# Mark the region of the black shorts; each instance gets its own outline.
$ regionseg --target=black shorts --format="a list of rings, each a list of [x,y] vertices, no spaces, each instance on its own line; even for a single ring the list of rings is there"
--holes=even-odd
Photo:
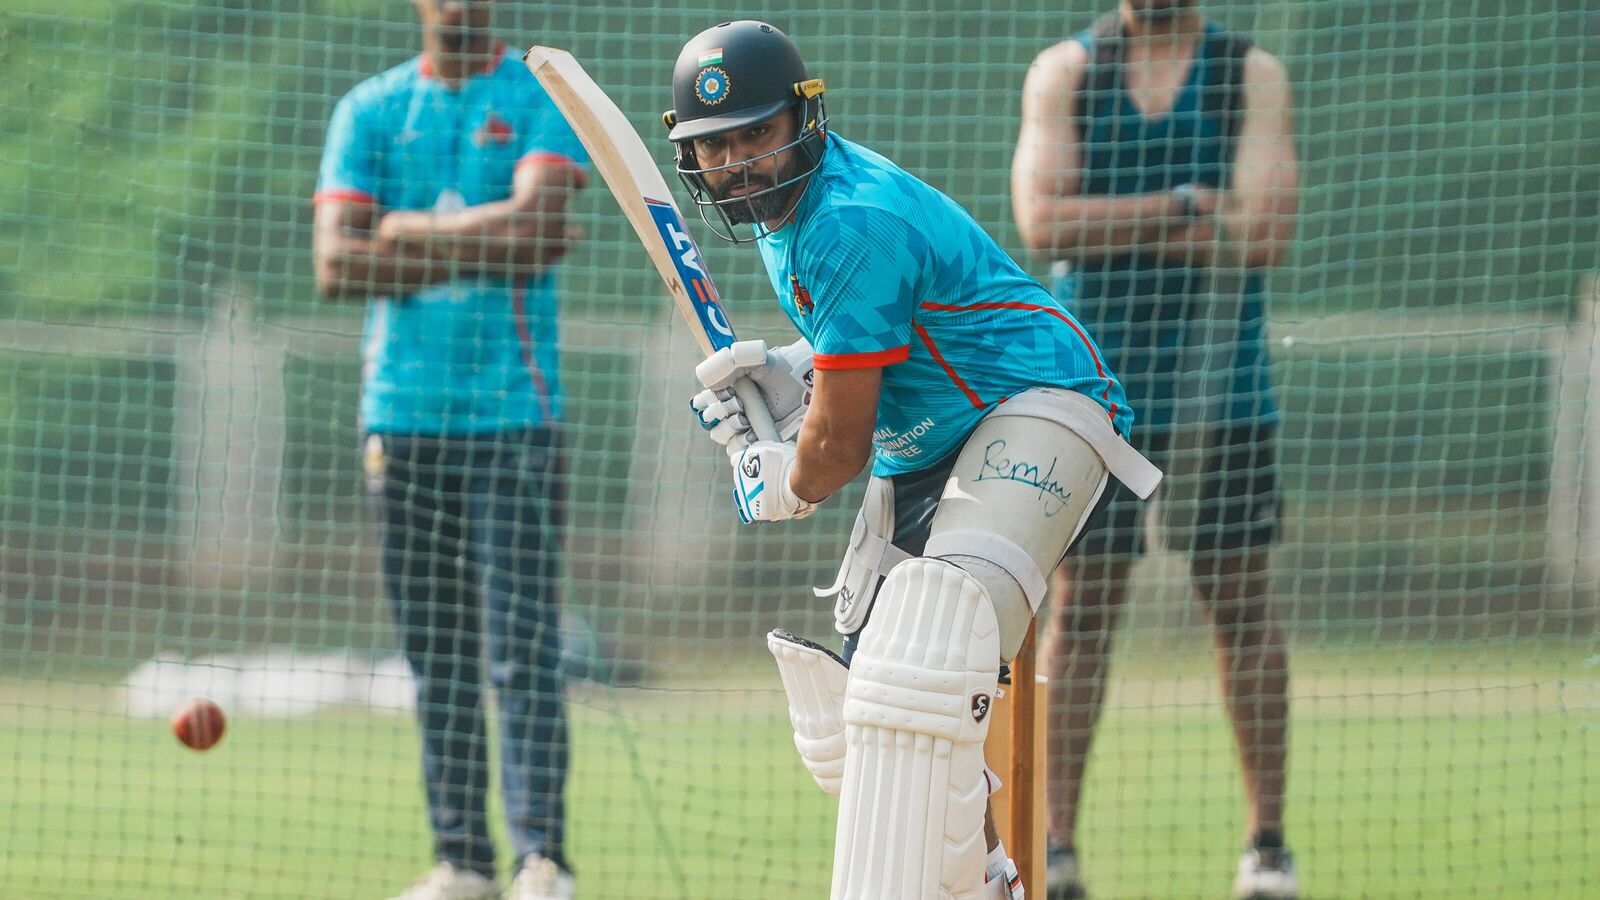
[[[1199,498],[1192,525],[1176,526],[1170,520],[1159,522],[1167,547],[1198,553],[1223,553],[1267,546],[1275,539],[1281,507],[1275,448],[1276,426],[1267,425],[1243,425],[1222,430],[1215,440],[1199,484]],[[1153,507],[1116,482],[1108,492],[1110,502],[1092,519],[1072,551],[1079,557],[1111,555],[1140,556],[1145,550],[1144,510]],[[1133,444],[1164,472],[1170,472],[1174,461],[1170,432],[1141,432],[1135,429]],[[1157,509],[1170,484],[1170,478],[1155,497]]]

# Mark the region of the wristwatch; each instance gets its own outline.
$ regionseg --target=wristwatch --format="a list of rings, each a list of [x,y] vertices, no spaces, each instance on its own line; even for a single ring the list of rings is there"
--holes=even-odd
[[[1171,192],[1179,203],[1180,215],[1186,222],[1191,222],[1199,217],[1199,209],[1196,185],[1192,183],[1184,183],[1173,188]]]

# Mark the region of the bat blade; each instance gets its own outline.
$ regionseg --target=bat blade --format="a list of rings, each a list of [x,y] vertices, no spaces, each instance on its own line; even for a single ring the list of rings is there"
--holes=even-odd
[[[568,51],[535,45],[524,55],[524,61],[576,133],[598,171],[638,235],[680,313],[706,356],[737,340],[704,259],[646,145],[620,109]],[[733,385],[759,439],[778,440],[777,429],[755,386],[745,377]]]
[[[703,261],[703,257],[646,145],[621,110],[567,51],[535,45],[524,58],[528,66],[562,112],[589,153],[591,163],[605,181],[649,253],[681,313],[694,330],[705,354],[732,343],[735,337],[721,308],[720,297]]]

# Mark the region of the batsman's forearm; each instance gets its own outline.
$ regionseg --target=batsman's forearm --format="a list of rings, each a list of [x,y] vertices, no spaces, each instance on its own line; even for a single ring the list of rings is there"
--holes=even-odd
[[[814,503],[820,502],[849,484],[864,468],[872,455],[870,442],[865,447],[845,446],[824,436],[809,436],[803,429],[797,446],[798,452],[795,464],[790,475],[790,488],[803,500]]]

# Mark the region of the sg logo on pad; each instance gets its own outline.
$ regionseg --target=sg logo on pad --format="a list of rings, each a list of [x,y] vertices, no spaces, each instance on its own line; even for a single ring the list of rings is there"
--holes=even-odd
[[[986,718],[990,711],[992,703],[992,699],[990,695],[986,693],[977,693],[973,695],[971,703],[971,709],[975,722],[980,723]]]

